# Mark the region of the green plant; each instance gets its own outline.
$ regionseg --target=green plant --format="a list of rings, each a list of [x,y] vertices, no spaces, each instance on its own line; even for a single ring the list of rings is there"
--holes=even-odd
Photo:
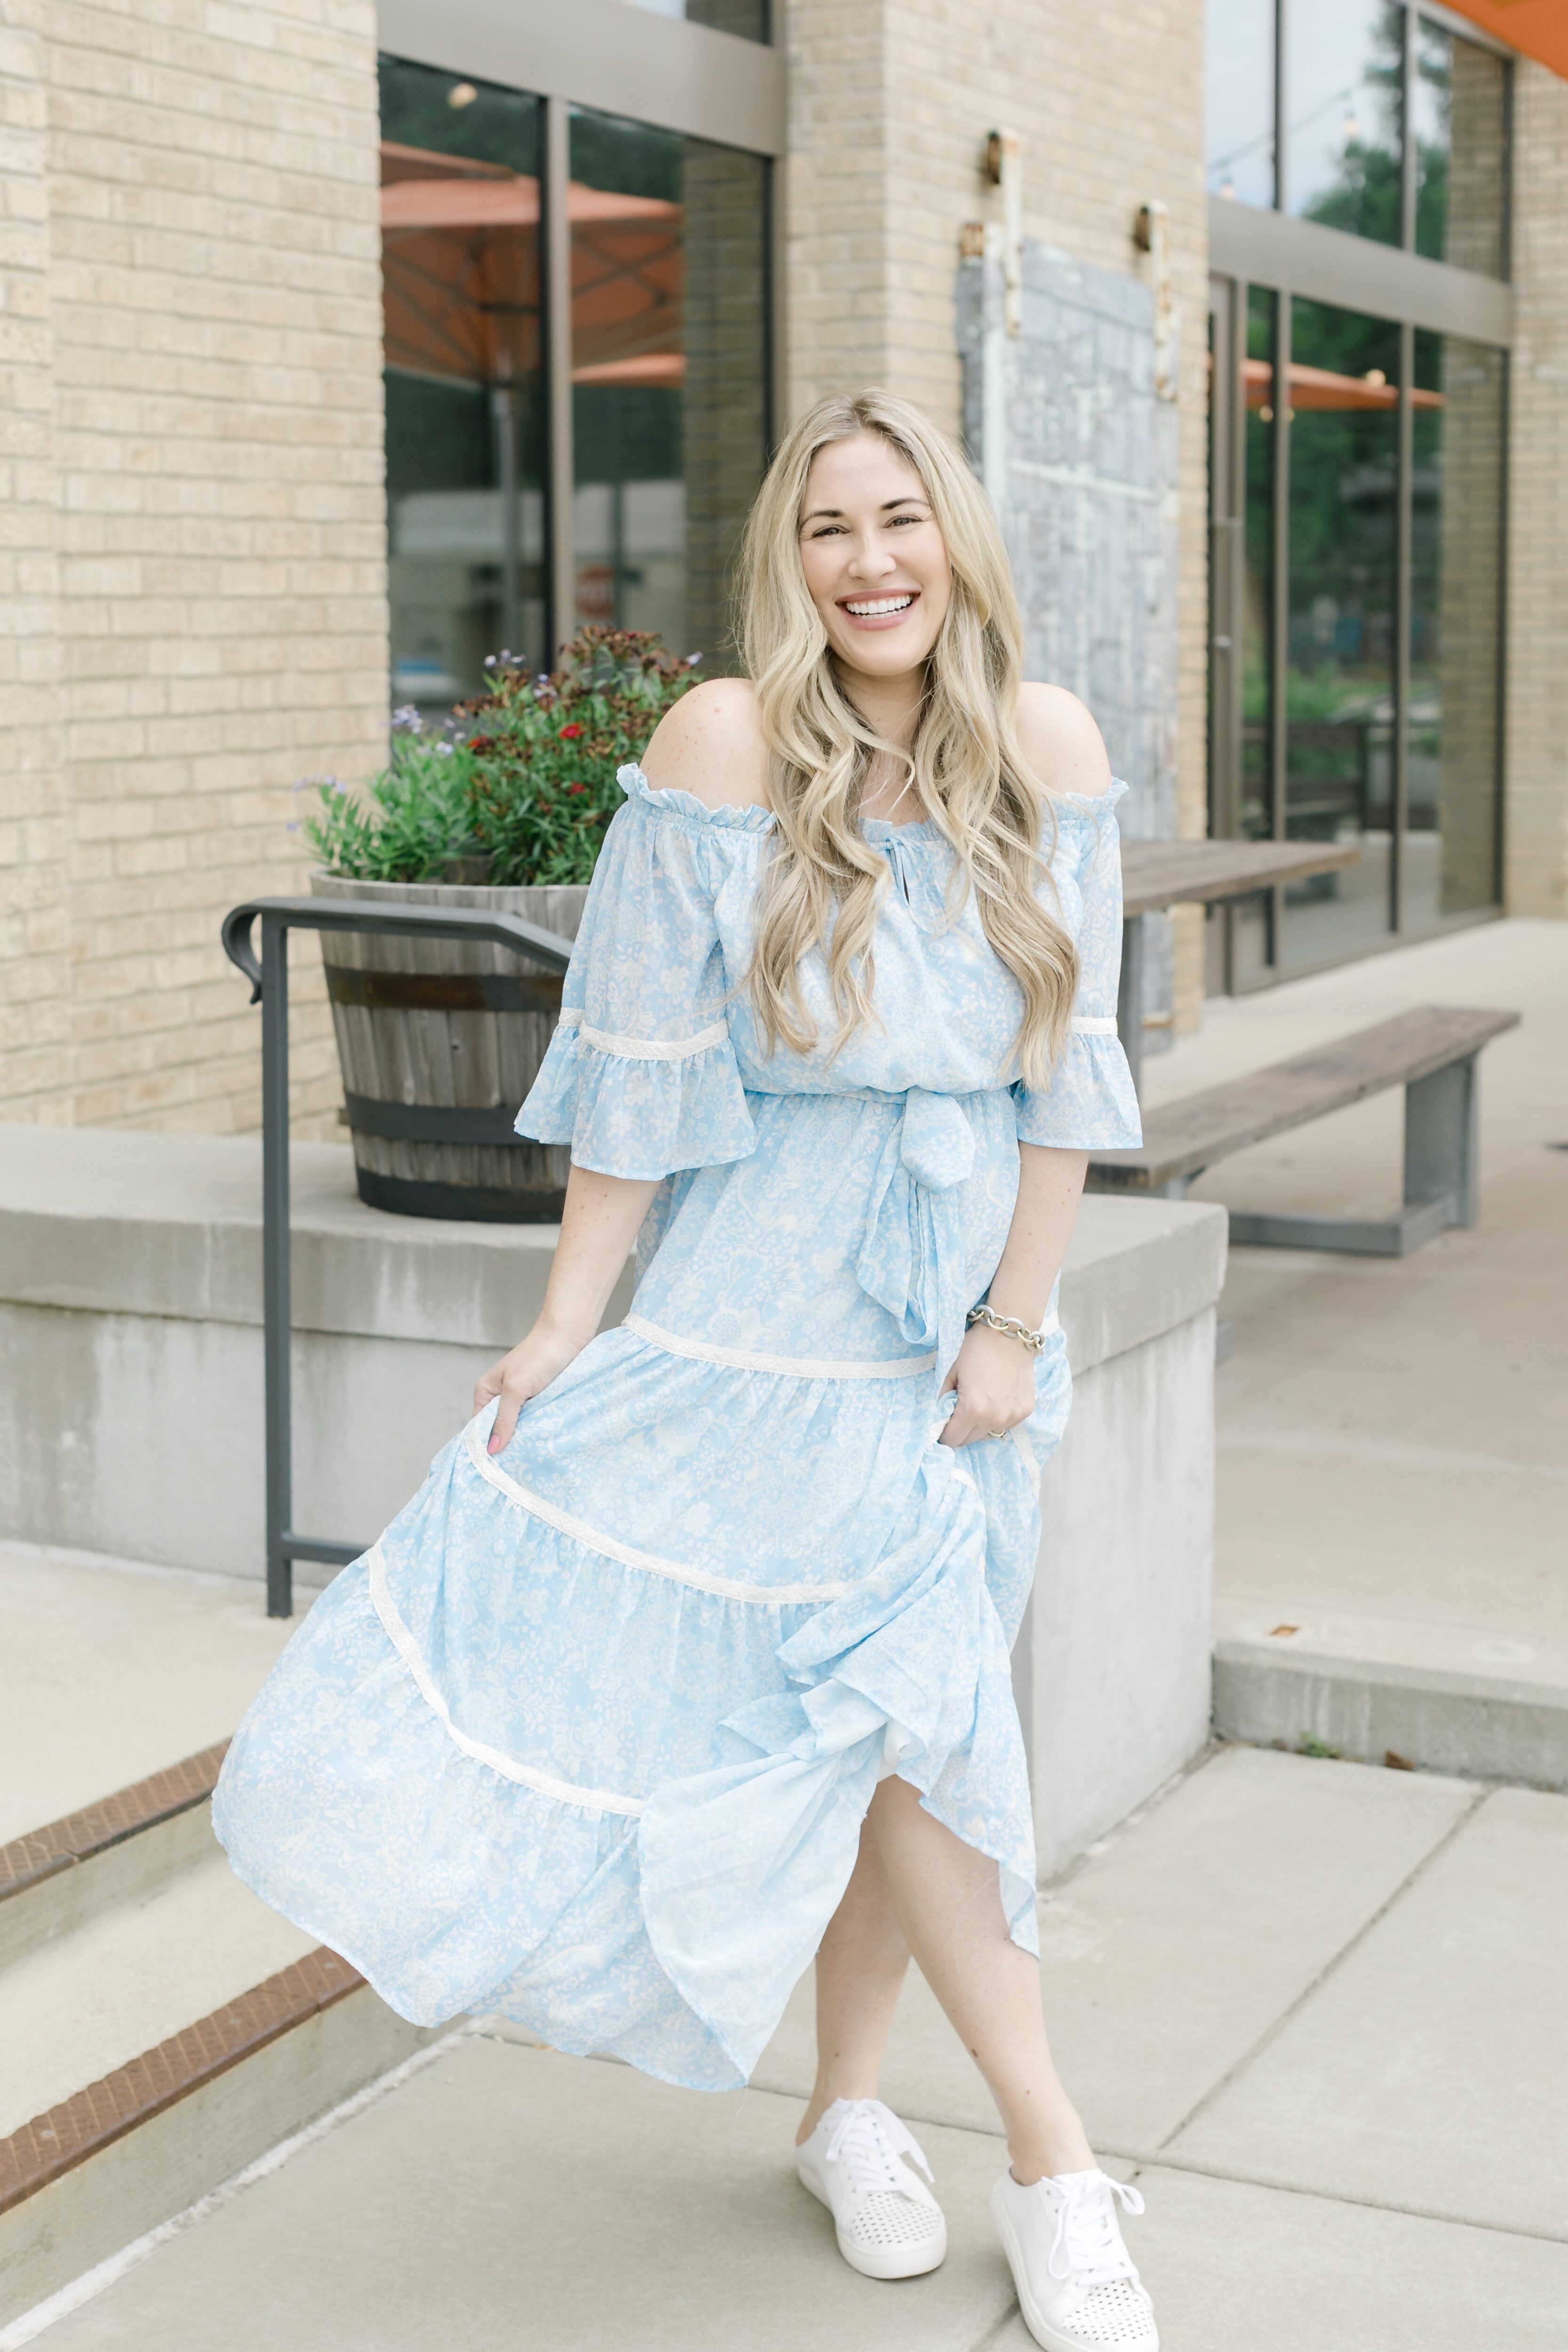
[[[639,756],[663,713],[694,683],[700,655],[682,659],[666,653],[652,634],[590,626],[572,643],[564,668],[542,678],[505,660],[495,662],[490,693],[459,708],[464,748],[472,762],[471,805],[473,834],[488,857],[490,879],[500,884],[584,883],[590,879],[605,828],[623,797],[616,780],[618,768]]]
[[[695,683],[700,656],[673,657],[647,633],[586,627],[566,649],[562,669],[539,676],[506,656],[489,657],[489,691],[458,707],[444,735],[430,737],[412,707],[395,712],[390,764],[358,796],[332,777],[316,782],[320,807],[299,827],[329,872],[358,879],[433,881],[448,878],[458,865],[501,886],[588,882],[607,825],[622,798],[616,772],[639,755],[665,710]]]
[[[470,763],[463,749],[447,740],[425,738],[417,713],[409,709],[395,713],[390,762],[359,797],[337,779],[304,780],[295,790],[317,788],[319,809],[298,825],[322,865],[331,873],[361,880],[415,882],[440,879],[460,857],[475,855],[469,803]]]

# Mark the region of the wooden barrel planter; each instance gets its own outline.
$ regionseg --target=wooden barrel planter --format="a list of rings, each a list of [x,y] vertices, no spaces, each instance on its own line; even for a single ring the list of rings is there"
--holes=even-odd
[[[361,1198],[373,1206],[405,1215],[497,1222],[557,1222],[562,1212],[570,1153],[516,1138],[511,1124],[539,1070],[560,1010],[562,977],[491,943],[322,933],[321,938]],[[310,876],[313,895],[395,904],[483,907],[515,914],[565,939],[574,939],[588,893],[585,886],[502,887],[476,883],[408,884],[349,880],[319,870]]]

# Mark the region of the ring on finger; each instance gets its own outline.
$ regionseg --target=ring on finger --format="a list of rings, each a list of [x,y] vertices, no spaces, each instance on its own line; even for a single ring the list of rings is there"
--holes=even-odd
[[[1005,1438],[1009,1433],[1005,1428],[991,1430],[988,1433],[989,1437],[994,1440]]]

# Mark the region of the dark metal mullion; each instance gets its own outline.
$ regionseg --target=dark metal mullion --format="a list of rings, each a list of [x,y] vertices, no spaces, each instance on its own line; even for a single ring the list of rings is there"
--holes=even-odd
[[[1220,770],[1225,783],[1225,806],[1219,814],[1226,836],[1236,837],[1238,833],[1245,772],[1246,498],[1247,396],[1245,377],[1251,289],[1246,279],[1222,280],[1228,288],[1228,307],[1221,312],[1225,347],[1216,352],[1215,388],[1223,426],[1223,457],[1215,498],[1224,529],[1216,537],[1215,553],[1225,562],[1224,607],[1230,643],[1226,674],[1227,686],[1223,712],[1215,705],[1210,722],[1225,730]],[[1228,903],[1220,911],[1226,993],[1236,992],[1237,914]],[[1222,453],[1216,436],[1216,457]]]
[[[772,460],[788,413],[787,377],[787,340],[784,304],[786,276],[785,163],[782,157],[763,160],[764,370],[764,465]]]
[[[1417,61],[1416,49],[1416,10],[1407,5],[1404,13],[1401,72],[1401,244],[1405,251],[1415,251],[1415,239],[1417,182],[1417,151],[1415,129]]]
[[[1407,320],[1399,327],[1400,397],[1397,416],[1397,484],[1394,602],[1395,645],[1393,680],[1394,722],[1394,756],[1390,850],[1389,924],[1395,933],[1405,927],[1405,881],[1409,767],[1410,640],[1413,614],[1413,426],[1414,326]]]
[[[576,612],[572,320],[573,304],[571,226],[569,214],[570,150],[570,108],[564,98],[550,97],[544,103],[542,227],[544,292],[542,325],[547,418],[546,529],[549,552],[546,604],[546,661],[553,667],[562,645],[574,633]]]
[[[1290,607],[1289,553],[1291,295],[1283,286],[1276,293],[1273,380],[1273,467],[1272,470],[1269,741],[1270,833],[1277,841],[1286,839],[1289,766],[1288,688]],[[1278,969],[1283,957],[1284,888],[1277,885],[1270,894],[1269,963]]]

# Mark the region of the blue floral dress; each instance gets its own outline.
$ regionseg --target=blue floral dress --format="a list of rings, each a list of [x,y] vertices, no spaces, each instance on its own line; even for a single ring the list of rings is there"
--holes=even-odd
[[[269,1903],[345,1955],[399,2012],[424,2024],[499,2009],[564,2051],[611,2053],[667,2081],[716,2090],[745,2082],[845,1890],[874,1787],[895,1769],[937,1818],[996,1862],[1014,1939],[1036,1949],[1031,1803],[1008,1664],[1037,1552],[1037,1465],[1062,1433],[1071,1381],[1053,1310],[1032,1421],[1008,1438],[943,1448],[941,1382],[1002,1252],[1018,1187],[1018,1141],[1081,1150],[1136,1143],[1138,1110],[1115,1029],[1121,898],[1115,798],[1057,798],[1049,890],[1078,941],[1083,974],[1069,1045],[1046,1090],[1008,1083],[1020,992],[986,942],[973,901],[950,914],[951,852],[935,826],[863,824],[889,872],[875,943],[877,1022],[837,1054],[763,1054],[744,987],[772,815],[654,790],[634,766],[597,866],[549,1055],[516,1124],[594,1171],[660,1181],[640,1238],[634,1307],[526,1407],[504,1452],[486,1454],[492,1406],[443,1449],[419,1495],[316,1602],[237,1731],[215,1800],[215,1824],[238,1874]],[[824,1039],[834,1030],[821,957],[802,976]]]

